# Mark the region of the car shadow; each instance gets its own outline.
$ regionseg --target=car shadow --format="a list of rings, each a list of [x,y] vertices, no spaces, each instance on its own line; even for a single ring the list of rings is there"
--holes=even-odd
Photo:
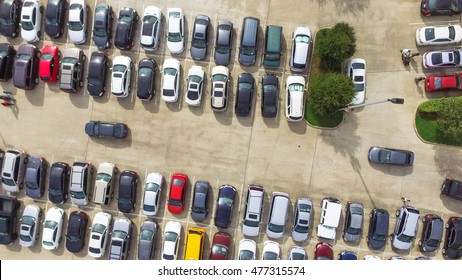
[[[132,143],[132,137],[130,128],[128,128],[127,135],[125,138],[121,139],[105,138],[89,137],[92,142],[113,148],[123,148],[130,147]]]

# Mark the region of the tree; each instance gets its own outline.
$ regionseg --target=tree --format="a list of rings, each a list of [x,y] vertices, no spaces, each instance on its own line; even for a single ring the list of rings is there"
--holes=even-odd
[[[439,126],[440,131],[445,137],[455,139],[462,139],[462,99],[458,98],[445,98],[443,103],[442,102],[438,111],[437,122]]]
[[[320,116],[324,116],[335,112],[340,108],[344,107],[348,104],[350,104],[355,95],[354,85],[351,79],[339,73],[329,73],[320,75],[311,78],[308,96],[308,102],[312,102],[313,108],[313,113]]]

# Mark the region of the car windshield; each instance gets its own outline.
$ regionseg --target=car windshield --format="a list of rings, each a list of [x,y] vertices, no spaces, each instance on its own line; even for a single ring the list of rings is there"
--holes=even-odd
[[[299,221],[299,225],[298,223],[294,228],[294,231],[300,233],[308,233],[309,229],[309,227],[308,226],[304,226],[307,225],[308,223],[308,221],[304,220]],[[302,225],[302,224],[306,224],[304,225]]]
[[[106,181],[104,182],[109,182],[111,178],[112,177],[108,174],[104,173],[98,173],[96,177],[96,181],[101,180]]]
[[[240,250],[239,256],[239,260],[252,260],[254,255],[252,251],[248,250],[242,250],[241,252]]]
[[[175,68],[166,68],[163,70],[165,75],[169,75],[174,76],[176,75],[177,71]]]
[[[233,204],[233,200],[227,197],[220,197],[218,200],[218,204],[221,205],[225,205],[231,207]]]
[[[243,82],[238,84],[238,89],[240,90],[245,89],[249,90],[253,88],[251,87],[254,86],[250,83],[245,83]]]
[[[50,229],[54,230],[57,226],[58,224],[54,221],[49,220],[45,221],[44,227]]]
[[[152,70],[150,68],[146,67],[143,67],[139,68],[139,74],[143,74],[147,76],[150,76],[152,72]]]
[[[193,206],[192,208],[192,212],[200,214],[202,214],[206,212],[204,207],[200,206]]]
[[[277,260],[278,256],[279,255],[274,252],[265,252],[263,256],[263,259],[266,260]]]
[[[225,256],[228,254],[228,248],[224,246],[219,244],[215,244],[214,246],[213,244],[212,250],[212,254],[217,254]]]
[[[263,91],[266,92],[273,92],[277,91],[277,87],[274,85],[264,85],[263,87]]]
[[[68,27],[69,25],[69,30],[74,31],[79,31],[83,30],[83,26],[80,22],[74,21],[69,21],[68,24],[69,24]]]
[[[293,92],[294,91],[303,91],[304,87],[302,84],[294,83],[295,84],[290,84],[289,87],[289,91]]]
[[[58,24],[57,19],[56,17],[45,17],[46,25],[50,25],[55,26]]]
[[[255,47],[247,46],[243,46],[241,49],[241,53],[245,55],[255,55],[256,50]]]
[[[123,240],[127,235],[127,233],[123,231],[119,230],[115,230],[113,231],[112,232],[112,238],[119,238]]]
[[[303,260],[305,259],[305,255],[301,253],[292,253],[291,255],[291,259],[294,260]]]
[[[130,24],[132,20],[131,17],[127,16],[121,16],[120,18],[119,16],[119,21],[124,22],[128,24]]]
[[[74,191],[70,191],[71,197],[77,199],[83,199],[85,198],[85,194],[82,192]]]
[[[24,216],[23,215],[21,224],[31,226],[35,223],[36,219],[34,217],[30,216]]]
[[[284,228],[284,226],[282,225],[276,225],[272,223],[269,223],[268,225],[268,229],[272,232],[278,233],[283,232]]]
[[[351,228],[348,228],[346,232],[350,234],[355,235],[359,234],[361,231],[362,230],[358,228],[354,228],[350,227]]]
[[[408,243],[412,242],[413,238],[413,236],[409,236],[404,234],[402,234],[398,236],[397,239],[402,242]]]
[[[78,61],[78,59],[77,58],[69,57],[64,57],[62,61],[62,63],[76,64]]]
[[[49,53],[46,53],[42,55],[41,58],[43,60],[51,60],[53,57],[53,55]]]
[[[147,183],[145,187],[145,190],[148,191],[157,192],[159,188],[159,185],[155,183]]]
[[[380,162],[386,163],[390,163],[391,161],[391,156],[392,152],[388,150],[381,150],[380,153],[379,158]]]
[[[27,188],[33,190],[35,190],[39,188],[39,185],[35,182],[27,182],[26,180],[26,184],[25,182]]]
[[[172,242],[176,242],[177,238],[178,238],[178,234],[173,232],[166,232],[164,236],[164,242],[167,241]]]
[[[0,17],[0,25],[6,26],[10,26],[13,25],[13,21],[10,21],[12,20],[8,17],[6,18],[4,17]]]
[[[92,230],[90,231],[98,233],[103,234],[106,229],[107,228],[103,225],[98,223],[98,224],[93,225]]]
[[[169,204],[173,206],[180,206],[182,205],[181,200],[169,199]]]
[[[15,186],[15,184],[13,180],[12,179],[2,178],[2,183],[9,186]]]
[[[212,76],[212,81],[217,81],[226,82],[227,80],[227,76],[222,74],[216,74]]]
[[[305,35],[297,35],[295,38],[295,42],[298,43],[303,43],[308,44],[310,41],[310,37]]]
[[[25,31],[30,31],[34,29],[34,24],[33,26],[32,22],[28,21],[21,21],[21,25],[22,29],[27,30]]]
[[[168,41],[171,42],[181,42],[182,38],[180,33],[176,32],[168,32]]]
[[[141,230],[140,236],[140,240],[145,240],[149,241],[153,239],[154,234],[153,231],[149,230],[143,230],[142,232]]]
[[[93,34],[98,37],[105,37],[107,36],[107,32],[106,29],[97,27],[95,27],[93,31]]]
[[[245,221],[244,219],[244,223],[243,221],[244,225],[245,225],[249,227],[259,227],[259,223],[258,221],[254,221],[246,219]]]
[[[385,235],[375,234],[372,236],[373,241],[374,240],[380,241],[384,241],[386,240],[386,236]]]
[[[111,71],[116,72],[125,72],[127,68],[125,65],[122,65],[118,64],[113,66],[113,70]]]
[[[439,240],[434,239],[430,239],[427,241],[427,245],[430,247],[438,247],[439,243]]]
[[[448,26],[449,36],[450,39],[454,40],[455,38],[455,30],[454,26]]]
[[[196,75],[190,75],[188,78],[189,82],[198,83],[200,83],[202,81],[201,77],[200,77]]]
[[[197,48],[204,48],[206,47],[206,43],[205,39],[203,39],[193,38],[192,41],[192,46],[196,47]],[[204,34],[202,33],[198,33],[196,34],[200,36],[198,37],[204,37]]]

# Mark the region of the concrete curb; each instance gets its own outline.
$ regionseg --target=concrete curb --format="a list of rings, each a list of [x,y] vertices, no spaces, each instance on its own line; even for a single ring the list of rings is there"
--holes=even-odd
[[[436,146],[448,147],[452,147],[460,149],[462,149],[462,147],[461,146],[457,146],[445,144],[432,142],[426,140],[422,138],[418,132],[416,125],[415,118],[416,117],[418,113],[418,109],[416,109],[416,112],[415,112],[413,125],[415,133],[417,136],[423,143]]]

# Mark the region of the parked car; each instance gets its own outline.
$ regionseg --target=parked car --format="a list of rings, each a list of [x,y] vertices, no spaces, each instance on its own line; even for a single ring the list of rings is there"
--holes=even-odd
[[[149,220],[145,220],[141,225],[140,230],[138,241],[138,260],[150,260],[156,248],[157,225],[154,221]]]
[[[59,85],[60,89],[66,91],[70,93],[78,93],[83,86],[84,82],[84,61],[86,60],[86,56],[80,48],[67,48],[63,54],[63,58],[61,62],[61,66],[60,79]]]
[[[255,241],[254,241],[250,239],[241,239],[239,243],[238,251],[237,256],[238,256],[238,260],[255,260],[256,258],[256,251],[257,247]]]
[[[280,256],[280,247],[278,243],[274,241],[270,240],[266,240],[264,243],[262,254],[262,260],[278,260],[280,259],[279,254]]]
[[[422,64],[424,68],[428,68],[449,67],[462,67],[462,62],[461,58],[462,54],[462,49],[452,49],[454,50],[433,51],[429,52],[425,52],[422,56]]]
[[[449,197],[457,199],[462,200],[462,182],[458,180],[451,178],[446,178],[441,187],[441,194],[443,194]]]
[[[172,174],[170,185],[170,190],[168,202],[168,209],[171,213],[176,214],[180,214],[184,211],[186,191],[188,182],[188,176],[184,174],[178,173]]]
[[[85,126],[85,133],[90,136],[93,137],[117,138],[122,138],[126,137],[128,129],[127,125],[122,123],[117,123],[97,121],[89,121]]]
[[[264,195],[264,187],[259,185],[253,184],[248,186],[246,198],[246,202],[244,211],[244,215],[242,225],[242,232],[244,236],[248,236],[253,237],[258,236],[261,222],[262,218],[263,207]]]
[[[303,118],[304,114],[304,102],[305,82],[305,78],[302,76],[288,76],[286,83],[286,105],[285,114],[288,121],[295,122],[299,121]]]
[[[137,12],[133,8],[127,7],[122,7],[120,10],[118,19],[117,24],[115,36],[115,46],[122,50],[129,50],[133,47],[134,43],[134,34],[136,29],[136,25],[139,19]]]
[[[8,245],[13,243],[18,238],[17,223],[17,218],[19,210],[21,206],[21,203],[16,196],[4,195],[0,195],[0,219],[1,223],[0,232],[0,244],[4,245]]]
[[[358,58],[354,58],[347,61],[346,75],[351,78],[354,85],[355,91],[355,96],[352,101],[350,105],[357,105],[361,104],[365,102],[366,78],[366,63],[364,59]]]
[[[218,21],[216,38],[215,45],[214,60],[217,65],[222,65],[227,66],[229,63],[231,54],[233,38],[233,23],[227,19]]]
[[[0,4],[0,9],[3,13],[0,13],[0,34],[8,38],[16,38],[19,33],[20,12],[21,4],[20,0],[10,0],[8,1],[2,1]]]
[[[224,66],[215,66],[212,70],[211,78],[212,82],[211,95],[211,104],[212,110],[217,111],[222,111],[226,110],[228,101],[228,92],[229,72],[228,68]]]
[[[108,213],[103,212],[99,212],[95,214],[93,220],[92,225],[90,229],[90,237],[88,249],[88,255],[95,258],[100,258],[104,256],[106,249],[109,237],[110,226],[112,219],[112,215]]]
[[[394,232],[390,237],[392,244],[393,248],[400,250],[409,250],[412,246],[412,244],[416,236],[418,228],[418,223],[420,219],[420,212],[415,207],[407,205],[403,205],[400,209],[396,211],[396,215],[397,219],[395,228]]]
[[[137,194],[138,182],[139,178],[137,172],[126,170],[120,173],[119,180],[118,206],[118,210],[124,213],[132,213],[135,209]]]
[[[224,232],[216,232],[213,237],[209,259],[212,260],[228,260],[231,246],[231,236],[228,234]]]
[[[450,259],[460,259],[462,256],[462,217],[450,217],[448,221],[445,226],[446,228],[446,236],[444,244],[442,251],[442,255]]]
[[[93,203],[98,204],[109,205],[110,201],[114,195],[115,181],[115,177],[118,170],[115,164],[107,162],[103,162],[99,164],[95,180],[93,195]]]
[[[28,44],[23,44],[19,46],[16,56],[14,60],[13,73],[13,85],[17,88],[28,90],[34,89],[39,82],[38,71],[39,65],[39,61],[40,53],[34,45]]]
[[[311,43],[312,38],[310,29],[307,27],[303,27],[301,26],[296,28],[292,35],[292,47],[290,61],[290,67],[292,71],[297,72],[304,72],[309,63],[309,51]]]
[[[163,241],[161,256],[161,260],[177,260],[179,244],[180,237],[182,228],[181,224],[175,221],[169,221],[165,226],[164,232]]]
[[[133,224],[131,220],[125,217],[120,217],[115,220],[114,223],[113,229],[111,233],[110,249],[109,254],[109,260],[123,260],[127,259],[130,246],[130,241]]]
[[[120,98],[127,97],[131,90],[131,75],[133,64],[131,58],[123,55],[120,55],[115,57],[113,61],[111,81],[111,91],[113,95]]]
[[[27,152],[20,150],[15,150],[7,150],[4,154],[1,172],[1,180],[3,188],[5,191],[14,193],[18,192],[22,189],[25,170],[25,167],[27,163],[28,157]]]
[[[299,246],[291,246],[288,252],[288,260],[307,260],[308,258],[307,254],[304,248]]]
[[[422,237],[418,243],[422,252],[433,252],[437,251],[440,243],[441,243],[443,235],[444,223],[440,216],[433,214],[426,214],[422,219],[423,224]]]
[[[205,73],[201,66],[194,65],[189,69],[187,81],[188,81],[187,88],[187,92],[185,96],[185,100],[188,105],[193,106],[199,106],[201,102],[203,91],[203,85]]]
[[[53,203],[58,204],[62,204],[67,201],[69,184],[70,172],[70,167],[67,163],[61,162],[56,162],[51,165],[50,172],[48,191],[48,199]]]
[[[43,7],[41,5],[39,0],[24,0],[22,5],[21,12],[21,38],[29,43],[34,43],[40,40],[41,34],[41,18],[43,11]]]
[[[322,200],[321,205],[321,211],[320,222],[317,228],[317,236],[326,239],[335,240],[336,234],[336,230],[339,224],[341,213],[342,206],[339,200],[331,197],[327,197]]]
[[[64,221],[65,213],[63,209],[53,207],[47,210],[45,217],[45,220],[43,224],[42,243],[42,247],[47,250],[53,250],[58,248],[61,242],[62,238],[62,230]]]
[[[89,63],[87,79],[87,90],[91,96],[98,97],[103,96],[106,91],[106,74],[109,63],[108,56],[106,52],[100,51],[94,51],[91,55]]]
[[[357,260],[357,254],[352,251],[348,250],[342,250],[338,255],[338,260]]]
[[[366,260],[374,260],[372,261],[377,260],[382,260],[379,256],[373,255],[365,255],[363,259]]]
[[[276,239],[282,237],[285,229],[288,216],[288,208],[290,204],[290,200],[288,194],[281,192],[273,192],[271,198],[270,202],[270,206],[267,224],[266,229],[266,235],[270,238]]]
[[[253,17],[245,17],[243,20],[240,44],[238,58],[239,63],[245,66],[249,66],[255,64],[257,56],[258,48],[258,39],[259,27],[260,19]]]
[[[359,242],[361,235],[363,225],[364,215],[364,208],[362,204],[358,202],[354,202],[348,201],[347,203],[345,217],[343,236],[344,241],[349,242]]]
[[[231,218],[236,196],[236,190],[234,186],[228,185],[222,185],[219,189],[217,200],[217,204],[216,209],[215,216],[214,220],[215,226],[222,228],[228,228],[231,222]]]
[[[262,94],[261,99],[262,97],[261,104],[262,116],[268,118],[273,118],[277,116],[279,99],[279,80],[276,75],[268,74],[264,74],[262,78]]]
[[[112,41],[112,33],[113,15],[113,11],[112,6],[105,3],[97,3],[95,9],[94,17],[93,36],[93,41],[96,46],[101,49],[104,49],[109,47]]]
[[[171,54],[181,54],[184,49],[184,17],[183,12],[181,8],[168,8],[168,19],[167,42],[167,47]]]
[[[72,166],[70,177],[70,187],[69,187],[72,203],[78,206],[84,206],[88,204],[91,193],[90,191],[92,179],[92,175],[94,172],[94,168],[92,164],[88,162],[75,161]]]
[[[311,200],[307,198],[299,198],[296,203],[294,209],[294,217],[292,225],[292,239],[297,242],[304,242],[308,237],[309,232],[311,228],[312,213],[313,209],[313,205]]]
[[[42,81],[53,83],[57,81],[59,78],[60,58],[60,54],[57,46],[51,45],[46,45],[41,49],[41,54],[39,68],[39,76]]]
[[[452,74],[454,75],[438,76],[427,76],[425,79],[425,90],[428,92],[438,91],[445,90],[449,90],[453,89],[460,90],[462,89],[462,74]]]
[[[78,210],[72,212],[69,216],[66,238],[66,248],[69,252],[74,253],[78,253],[83,249],[85,245],[85,241],[86,233],[88,229],[87,225],[89,220],[88,216],[85,212]]]
[[[138,67],[138,75],[137,94],[138,98],[143,101],[151,101],[155,94],[155,74],[157,67],[156,63],[153,59],[145,58],[140,61]]]
[[[181,79],[180,70],[180,63],[177,59],[169,58],[164,61],[163,68],[162,91],[162,99],[166,102],[177,102],[179,95],[179,80]]]
[[[412,151],[396,149],[373,146],[369,149],[368,158],[371,163],[386,164],[392,165],[409,166],[413,165],[414,158],[414,154]]]
[[[203,258],[204,245],[206,236],[205,230],[203,228],[195,227],[188,227],[186,231],[186,239],[184,247],[184,253],[183,260],[202,260]]]
[[[198,180],[194,185],[192,205],[191,208],[191,216],[193,220],[200,222],[204,221],[208,214],[208,205],[207,207],[208,201],[209,190],[211,187],[208,181]]]
[[[207,54],[207,51],[209,39],[208,35],[209,31],[210,19],[209,17],[205,15],[200,14],[195,17],[191,42],[191,49],[190,47],[191,57],[195,60],[204,60]]]
[[[88,34],[87,31],[87,25],[89,8],[86,4],[85,0],[70,0],[69,6],[68,21],[68,33],[70,41],[75,44],[81,44],[85,43]]]
[[[323,242],[321,242],[316,244],[314,252],[314,260],[333,260],[334,258],[333,253],[333,249],[331,245],[327,243]]]
[[[64,32],[65,18],[65,9],[67,8],[67,4],[66,0],[48,0],[47,5],[45,11],[45,30],[46,34],[52,38],[60,38]]]
[[[0,81],[5,82],[12,78],[13,74],[13,70],[14,60],[16,53],[15,49],[14,48],[11,44],[7,43],[0,43]],[[3,4],[4,3],[0,4],[0,9]],[[0,21],[1,19],[1,14],[0,16]]]
[[[374,208],[370,214],[370,218],[367,239],[367,243],[370,248],[376,250],[383,248],[386,244],[388,234],[389,224],[389,214],[387,210],[379,208]]]
[[[45,185],[47,165],[45,158],[41,157],[37,157],[29,156],[27,162],[26,166],[24,179],[24,183],[26,187],[26,195],[33,199],[38,199],[42,197],[45,191]]]
[[[437,45],[455,44],[459,43],[462,39],[462,27],[459,25],[453,25],[449,24],[447,25],[427,26],[417,29],[416,34],[416,43],[418,46]]]
[[[238,77],[237,86],[235,106],[235,112],[237,116],[247,116],[250,114],[252,105],[254,86],[254,79],[251,73],[241,73]]]
[[[40,223],[40,218],[42,215],[42,210],[37,206],[32,204],[25,206],[21,219],[19,220],[20,224],[19,229],[20,229],[19,234],[19,244],[24,247],[30,247],[34,246],[35,242],[39,235],[38,235]]]
[[[145,7],[142,19],[141,36],[141,42],[140,40],[141,45],[144,49],[149,51],[153,51],[157,49],[160,43],[161,34],[162,26],[162,10],[155,6],[148,6]]]
[[[426,16],[441,15],[453,15],[460,14],[462,10],[462,3],[461,3],[457,0],[421,0],[421,11],[422,15]]]
[[[144,187],[144,191],[142,209],[143,214],[149,216],[153,216],[157,215],[159,208],[162,188],[164,183],[164,179],[162,174],[156,172],[152,172],[147,175]]]

